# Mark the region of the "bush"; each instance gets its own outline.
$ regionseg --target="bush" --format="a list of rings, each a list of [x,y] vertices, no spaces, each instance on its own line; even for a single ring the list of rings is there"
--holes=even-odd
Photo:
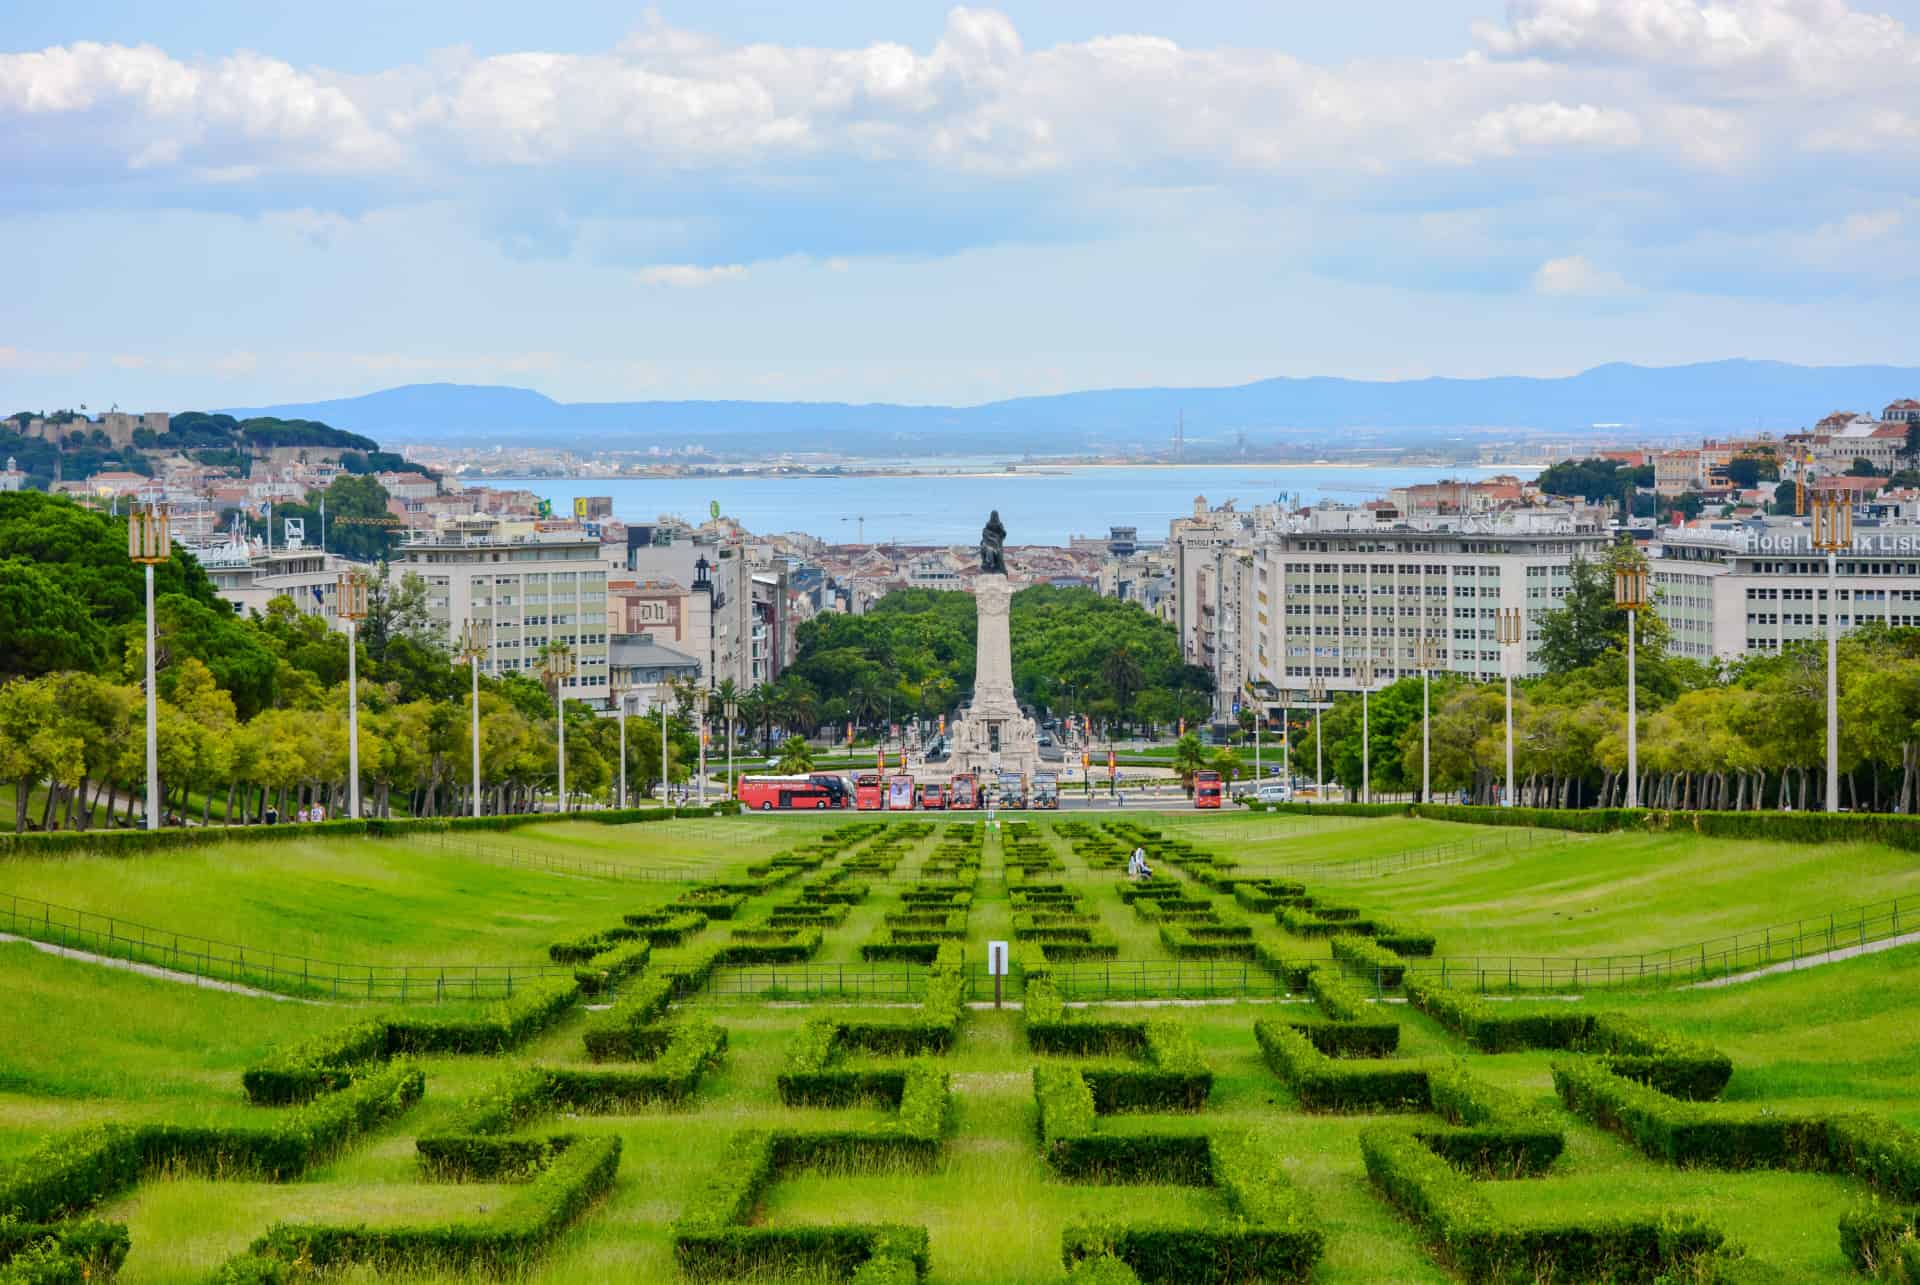
[[[1574,1048],[1589,1034],[1593,1019],[1591,1013],[1567,1004],[1543,1004],[1535,1008],[1517,1008],[1511,1005],[1494,1006],[1473,992],[1441,987],[1417,980],[1406,980],[1402,986],[1410,1003],[1443,1026],[1459,1034],[1481,1052],[1503,1052],[1537,1048]]]
[[[576,1004],[582,991],[578,982],[571,979],[545,979],[529,983],[511,998],[490,1005],[481,1018],[470,1020],[446,1019],[409,1015],[387,1019],[387,1053],[469,1053],[496,1054],[512,1048],[551,1025]]]
[[[1400,985],[1405,973],[1405,965],[1400,955],[1371,939],[1361,936],[1341,935],[1331,937],[1330,946],[1333,957],[1347,965],[1382,988],[1390,988]]]
[[[1331,1112],[1426,1110],[1430,1104],[1426,1069],[1418,1066],[1404,1066],[1391,1062],[1337,1061],[1323,1054],[1307,1036],[1285,1023],[1264,1021],[1255,1023],[1255,1034],[1268,1066],[1296,1093],[1304,1110]]]
[[[307,1101],[323,1092],[333,1092],[352,1082],[355,1066],[387,1057],[387,1029],[385,1021],[372,1020],[355,1023],[341,1029],[274,1052],[262,1066],[245,1069],[241,1078],[248,1100],[256,1105],[291,1105]]]
[[[626,925],[642,931],[655,949],[682,945],[689,938],[704,929],[709,921],[706,916],[689,910],[668,907],[649,911],[628,914],[622,917]]]
[[[1429,1067],[1428,1086],[1433,1110],[1453,1127],[1445,1129],[1415,1129],[1415,1136],[1454,1167],[1485,1178],[1513,1178],[1543,1174],[1564,1150],[1564,1134],[1539,1112],[1514,1095],[1475,1078],[1458,1062],[1449,1067]]]

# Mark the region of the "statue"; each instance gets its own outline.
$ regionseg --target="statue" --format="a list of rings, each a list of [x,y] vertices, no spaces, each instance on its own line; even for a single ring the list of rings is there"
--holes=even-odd
[[[1004,548],[1006,531],[998,516],[997,510],[993,510],[983,530],[980,543],[981,571],[1006,575]]]

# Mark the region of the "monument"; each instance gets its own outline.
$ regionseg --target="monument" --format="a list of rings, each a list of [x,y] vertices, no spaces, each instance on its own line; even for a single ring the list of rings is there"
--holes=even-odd
[[[1042,766],[1035,724],[1020,710],[1013,686],[1009,626],[1010,604],[1014,590],[1005,564],[1004,547],[1006,532],[995,510],[983,530],[980,544],[981,572],[973,584],[977,610],[976,670],[971,706],[950,729],[950,771],[982,773],[1018,772],[1029,777]]]

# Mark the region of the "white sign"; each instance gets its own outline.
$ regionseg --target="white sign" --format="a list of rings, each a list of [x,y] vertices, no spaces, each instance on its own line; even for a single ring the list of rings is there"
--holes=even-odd
[[[1008,972],[1008,943],[1004,941],[988,941],[988,975],[993,976],[1006,976]]]

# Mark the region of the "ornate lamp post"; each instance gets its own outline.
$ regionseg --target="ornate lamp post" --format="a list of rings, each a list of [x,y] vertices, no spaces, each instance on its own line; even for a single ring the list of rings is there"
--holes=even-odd
[[[556,703],[558,810],[564,814],[567,810],[565,761],[564,708],[564,684],[577,671],[577,663],[568,644],[557,642],[549,645],[542,662],[541,671],[545,679],[553,685]]]
[[[1308,691],[1308,700],[1314,711],[1315,743],[1315,803],[1323,803],[1323,738],[1321,732],[1321,714],[1326,698],[1326,690],[1324,678],[1315,677],[1310,680]]]
[[[1511,649],[1522,641],[1524,628],[1520,608],[1499,608],[1497,612],[1497,640],[1502,646],[1505,687],[1505,753],[1506,783],[1501,806],[1513,806],[1514,779],[1513,695],[1512,697],[1513,666]]]
[[[361,814],[361,807],[358,740],[357,657],[357,622],[368,615],[368,583],[364,572],[357,570],[339,573],[336,585],[335,615],[346,622],[349,647],[349,783],[349,817],[358,820]]]
[[[1839,811],[1839,744],[1837,702],[1837,656],[1839,597],[1837,574],[1837,554],[1851,548],[1853,540],[1853,514],[1850,499],[1838,491],[1813,496],[1813,546],[1827,554],[1828,574],[1827,629],[1827,676],[1826,811],[1830,813]]]
[[[628,690],[625,685],[613,686],[610,693],[615,706],[619,743],[618,808],[624,810],[627,806],[627,789],[626,768],[627,752],[625,726],[625,718]]]
[[[738,710],[738,700],[730,694],[724,701],[723,708],[727,723],[727,786],[726,797],[730,799],[736,797],[736,789],[734,773],[734,747],[735,729]]]
[[[661,722],[662,784],[662,801],[666,801],[670,782],[669,763],[668,718],[669,704],[663,687],[659,701]]]
[[[486,651],[485,642],[478,622],[470,618],[461,627],[456,652],[457,656],[469,666],[471,681],[471,731],[472,815],[478,819],[482,814],[479,687],[479,664]]]
[[[1363,708],[1362,753],[1363,777],[1361,799],[1363,804],[1370,803],[1370,732],[1369,705],[1370,691],[1375,679],[1375,663],[1372,654],[1362,657],[1354,667],[1354,676],[1361,689]]]
[[[170,558],[169,514],[156,502],[145,509],[129,508],[129,557],[132,562],[144,567],[145,591],[145,691],[146,713],[145,738],[145,825],[148,830],[159,830],[161,817],[157,761],[157,719],[155,593],[155,565]]]
[[[1629,623],[1627,657],[1627,785],[1625,806],[1630,809],[1638,808],[1637,737],[1637,684],[1636,663],[1638,613],[1649,604],[1647,569],[1641,566],[1628,566],[1617,570],[1615,577],[1615,605],[1627,611]]]
[[[1415,661],[1422,675],[1423,712],[1422,717],[1422,778],[1421,799],[1422,803],[1431,803],[1430,764],[1430,692],[1432,671],[1437,665],[1438,645],[1431,635],[1423,633],[1415,645]]]
[[[705,806],[705,792],[707,733],[707,718],[706,697],[703,693],[699,703],[697,735],[698,755],[698,769],[696,777],[697,801],[698,806]]]

